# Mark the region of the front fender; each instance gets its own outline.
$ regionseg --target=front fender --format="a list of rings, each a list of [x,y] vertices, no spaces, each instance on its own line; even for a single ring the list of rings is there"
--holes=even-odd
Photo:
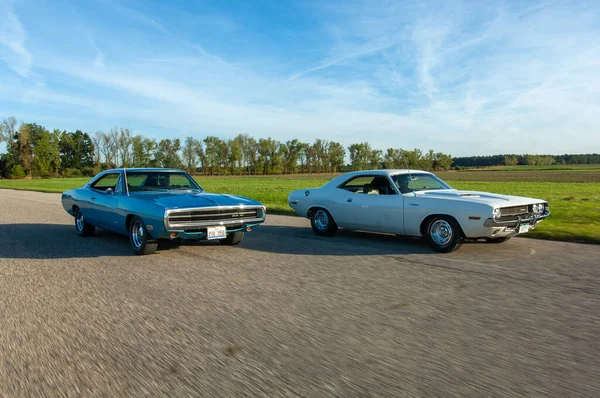
[[[128,230],[128,223],[132,216],[137,216],[142,219],[149,235],[154,239],[162,237],[166,231],[165,226],[165,208],[154,203],[131,197],[124,197],[120,202],[118,211],[124,216],[124,224],[123,226],[126,231]]]
[[[412,231],[410,235],[421,236],[421,228],[425,220],[432,216],[442,215],[454,218],[459,225],[465,237],[471,237],[476,236],[482,227],[489,214],[477,212],[469,212],[467,216],[458,212],[440,211],[430,211],[421,218],[418,227],[418,231]]]

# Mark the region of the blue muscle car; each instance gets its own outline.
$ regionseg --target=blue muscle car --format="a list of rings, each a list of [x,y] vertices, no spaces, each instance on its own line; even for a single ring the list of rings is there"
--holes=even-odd
[[[241,242],[245,233],[266,220],[266,208],[261,203],[244,197],[204,192],[192,177],[184,171],[175,169],[151,168],[129,168],[108,170],[99,174],[82,187],[62,193],[62,205],[68,213],[74,216],[76,229],[80,236],[91,236],[97,227],[129,236],[130,243],[135,253],[140,255],[153,253],[157,249],[158,241],[163,240],[176,241],[214,239],[224,244],[235,245]]]

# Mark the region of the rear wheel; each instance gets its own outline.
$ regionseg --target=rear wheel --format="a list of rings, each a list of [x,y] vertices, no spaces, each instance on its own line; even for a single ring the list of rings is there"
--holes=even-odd
[[[499,238],[487,238],[485,239],[487,243],[502,243],[507,241],[512,237],[501,237]]]
[[[317,235],[322,236],[332,236],[337,231],[338,227],[330,213],[324,209],[315,209],[311,215],[311,225],[313,230]]]
[[[75,210],[75,227],[77,231],[80,236],[85,237],[92,236],[95,231],[95,227],[85,221],[82,211],[78,207]]]
[[[151,254],[155,252],[158,246],[157,242],[152,240],[147,231],[145,226],[143,222],[139,217],[136,216],[132,218],[129,228],[129,233],[130,243],[133,250],[136,255],[147,255]]]
[[[428,224],[426,230],[426,238],[430,246],[437,252],[448,253],[457,249],[463,244],[463,238],[461,229],[457,222],[452,217],[444,216],[436,216],[431,219]]]
[[[228,234],[226,238],[220,240],[221,243],[227,245],[236,245],[240,243],[243,239],[244,235],[244,231],[236,231],[238,232],[233,232]]]

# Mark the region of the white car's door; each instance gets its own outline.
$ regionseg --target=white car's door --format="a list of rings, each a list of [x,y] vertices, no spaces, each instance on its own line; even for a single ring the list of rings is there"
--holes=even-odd
[[[404,234],[403,209],[403,196],[396,193],[385,176],[363,176],[347,183],[344,199],[340,206],[343,214],[342,225],[347,228],[377,232]]]

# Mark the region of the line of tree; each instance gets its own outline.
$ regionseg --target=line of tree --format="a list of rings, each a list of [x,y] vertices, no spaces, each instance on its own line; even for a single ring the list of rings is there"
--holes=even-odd
[[[482,156],[460,157],[454,158],[452,166],[456,168],[465,167],[513,166],[522,165],[535,166],[564,165],[571,164],[600,164],[600,154],[576,154],[554,155],[515,154],[505,154],[503,155]]]
[[[208,136],[201,140],[193,137],[156,140],[139,134],[135,135],[130,129],[115,127],[108,132],[98,132],[91,135],[79,130],[72,132],[56,130],[51,131],[35,123],[21,123],[18,127],[15,117],[9,117],[0,124],[0,142],[6,142],[6,153],[0,156],[0,176],[4,178],[93,176],[102,170],[117,167],[159,167],[182,168],[194,174],[215,175],[321,173],[330,173],[377,168],[404,168],[407,164],[412,168],[436,171],[450,169],[453,158],[447,154],[431,151],[424,153],[418,149],[408,150],[391,148],[386,151],[375,149],[367,142],[353,144],[346,148],[338,142],[317,139],[311,144],[295,139],[281,142],[269,137],[256,139],[245,134],[225,140],[215,136]],[[347,153],[351,163],[346,163]]]

